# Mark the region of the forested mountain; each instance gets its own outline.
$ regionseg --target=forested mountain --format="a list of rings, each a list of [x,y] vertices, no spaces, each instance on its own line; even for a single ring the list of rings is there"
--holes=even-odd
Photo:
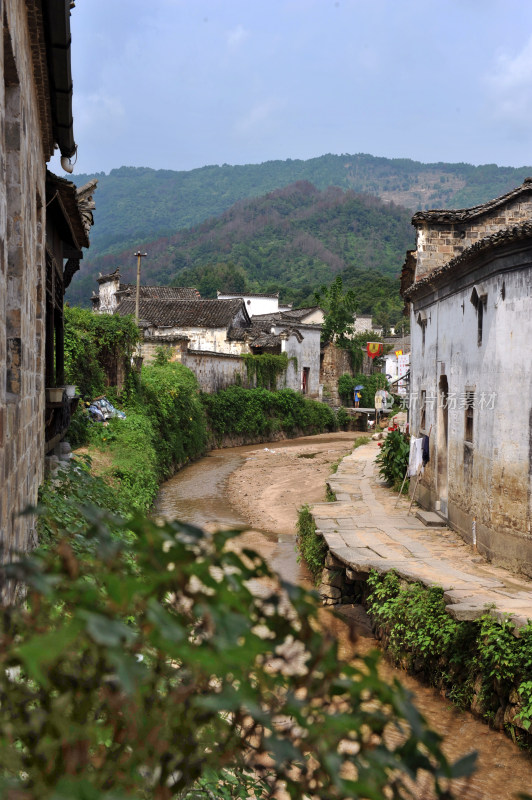
[[[271,161],[256,165],[209,166],[184,172],[127,167],[113,170],[109,173],[71,176],[79,186],[95,176],[99,181],[96,197],[95,227],[92,233],[89,259],[107,252],[117,252],[197,224],[224,211],[239,200],[260,196],[298,181],[305,180],[322,190],[332,185],[362,193],[369,193],[413,210],[443,207],[464,207],[484,202],[520,184],[532,171],[532,167],[512,168],[493,165],[474,166],[466,164],[425,164],[407,159],[387,159],[364,154],[348,155],[329,155],[307,160]]]
[[[411,212],[370,195],[360,195],[334,187],[319,191],[311,183],[301,181],[253,200],[241,201],[219,216],[169,237],[163,237],[146,245],[149,256],[142,263],[143,282],[153,284],[193,285],[206,297],[216,297],[216,290],[269,292],[280,291],[283,300],[298,303],[312,302],[314,290],[341,273],[346,285],[356,288],[360,298],[359,312],[372,311],[394,323],[401,310],[397,277],[407,248],[413,246],[414,232],[410,222]],[[96,289],[95,272],[107,273],[119,267],[124,281],[134,281],[136,262],[129,248],[120,254],[99,256],[83,269],[83,275],[71,294],[71,299],[78,302],[84,298],[76,296],[76,288],[82,288],[85,296]]]
[[[492,165],[474,166],[466,164],[424,164],[406,159],[387,159],[361,154],[355,155],[328,155],[308,160],[272,161],[257,165],[213,166],[182,172],[125,167],[101,174],[72,176],[78,186],[97,176],[95,225],[91,233],[91,245],[66,297],[70,302],[88,305],[91,292],[97,288],[94,278],[98,271],[109,272],[120,266],[124,279],[133,280],[134,266],[133,252],[140,246],[150,254],[143,262],[143,282],[197,285],[205,296],[213,296],[215,289],[267,291],[280,289],[284,301],[311,302],[314,288],[340,272],[346,284],[358,288],[362,311],[374,311],[379,319],[396,319],[400,308],[396,279],[406,248],[413,245],[413,231],[409,224],[412,210],[428,208],[465,207],[484,202],[520,184],[532,171],[532,167],[509,168]]]

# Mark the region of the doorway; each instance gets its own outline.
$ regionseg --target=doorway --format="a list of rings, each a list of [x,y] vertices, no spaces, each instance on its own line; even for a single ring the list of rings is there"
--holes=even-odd
[[[437,490],[440,507],[440,512],[446,517],[448,513],[448,403],[449,397],[448,380],[446,375],[441,375],[439,381],[437,427]]]

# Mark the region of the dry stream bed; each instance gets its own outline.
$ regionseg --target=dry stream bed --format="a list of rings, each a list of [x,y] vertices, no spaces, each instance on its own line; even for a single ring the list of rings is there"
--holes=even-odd
[[[176,518],[204,527],[242,527],[242,543],[257,550],[284,580],[309,585],[309,576],[304,566],[297,563],[295,544],[297,513],[301,505],[324,501],[326,479],[330,473],[331,465],[351,450],[356,434],[348,431],[271,443],[211,451],[206,457],[184,469],[162,486],[156,504],[156,512],[170,519]],[[478,751],[478,770],[472,778],[455,782],[454,789],[456,796],[465,800],[510,800],[525,790],[532,794],[532,759],[521,752],[503,733],[492,730],[467,712],[459,711],[437,692],[391,666],[383,658],[381,672],[386,681],[396,678],[414,694],[416,703],[433,729],[437,730],[445,739],[445,752],[450,759],[455,759],[473,750]],[[377,647],[363,610],[350,606],[348,618],[328,615],[328,627],[334,627],[343,657],[349,658]],[[419,785],[418,800],[428,800],[427,788]],[[353,645],[353,630],[357,634]]]

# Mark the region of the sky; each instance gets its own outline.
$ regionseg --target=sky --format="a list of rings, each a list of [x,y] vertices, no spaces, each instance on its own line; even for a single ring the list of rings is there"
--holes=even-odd
[[[259,163],[274,159],[306,159],[326,154],[360,153],[428,162],[496,163],[501,166],[532,165],[532,1],[521,0],[77,0],[71,16],[75,138],[79,148],[75,173],[107,172],[124,165],[159,169],[188,170],[206,165]]]

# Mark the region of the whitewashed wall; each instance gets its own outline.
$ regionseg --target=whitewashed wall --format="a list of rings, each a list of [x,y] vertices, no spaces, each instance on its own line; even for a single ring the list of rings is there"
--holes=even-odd
[[[425,506],[435,508],[443,500],[441,509],[468,540],[472,541],[474,522],[479,548],[485,555],[532,574],[531,506],[532,386],[531,338],[532,334],[532,250],[524,251],[506,251],[504,255],[487,259],[468,275],[458,275],[444,287],[416,299],[412,309],[411,429],[415,434],[431,433],[431,460],[420,483],[419,496]],[[438,387],[441,375],[447,375],[449,392],[448,413],[448,498],[441,497],[445,479],[439,472],[445,458],[442,411],[438,409]],[[477,312],[470,299],[474,285],[481,283],[488,294],[484,311],[482,345],[477,344]],[[465,442],[465,390],[474,391],[473,442]],[[420,396],[426,391],[427,403],[425,428],[421,428]],[[426,313],[425,348],[421,326],[417,321],[420,312]]]

